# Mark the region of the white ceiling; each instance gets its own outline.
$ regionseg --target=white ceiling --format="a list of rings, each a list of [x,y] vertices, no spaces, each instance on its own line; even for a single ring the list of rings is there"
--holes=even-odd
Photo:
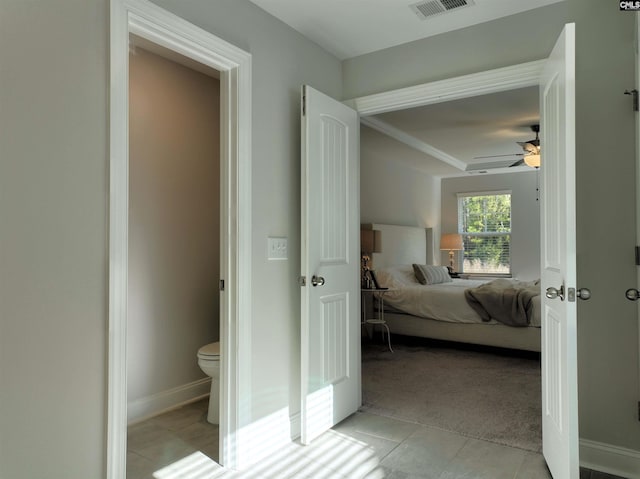
[[[460,170],[431,156],[425,154],[401,142],[395,140],[391,137],[364,126],[360,131],[361,144],[360,149],[362,165],[363,168],[368,168],[372,161],[388,161],[399,162],[415,170],[427,173],[432,176],[443,177],[459,176],[461,172]]]
[[[539,103],[537,87],[530,87],[404,110],[391,112],[373,116],[375,128],[391,136],[397,131],[402,132],[402,137],[398,139],[446,163],[452,159],[459,161],[457,174],[462,174],[466,170],[491,169],[510,165],[521,158],[522,149],[516,142],[523,142],[536,138],[530,127],[539,123]],[[475,157],[496,155],[490,158],[476,159]],[[437,173],[446,177],[457,173]],[[435,153],[430,152],[429,148],[435,149]],[[447,156],[442,158],[438,151]],[[503,157],[497,155],[514,155]],[[365,124],[371,123],[364,119]]]
[[[363,139],[375,143],[377,151],[387,151],[390,156],[403,156],[413,166],[437,176],[457,176],[486,172],[497,173],[530,170],[527,166],[511,168],[507,167],[520,158],[521,148],[514,142],[530,140],[535,137],[530,125],[539,124],[538,87],[533,87],[382,114],[362,119],[364,124],[372,128]],[[250,0],[255,4],[281,20],[340,59],[348,58],[438,34],[463,28],[558,2],[563,0],[462,0],[471,4],[420,20],[411,7],[417,0]],[[510,155],[514,156],[475,159],[479,156]],[[393,148],[402,149],[402,155],[391,153]]]
[[[418,3],[425,3],[414,0],[251,0],[253,3],[284,22],[340,59],[345,59],[435,35],[459,29],[555,3],[563,0],[467,0],[471,5],[453,9],[441,14],[420,19],[409,6]]]

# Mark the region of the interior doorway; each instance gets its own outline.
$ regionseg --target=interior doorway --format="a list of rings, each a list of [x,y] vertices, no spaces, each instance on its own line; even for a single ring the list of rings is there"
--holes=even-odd
[[[484,94],[517,88],[540,86],[541,96],[542,125],[549,125],[542,137],[550,144],[561,143],[564,156],[558,157],[552,147],[547,158],[547,168],[543,169],[543,185],[548,186],[545,198],[553,198],[559,195],[559,190],[545,180],[554,167],[564,170],[565,166],[559,158],[566,158],[568,192],[565,205],[567,221],[556,224],[556,219],[541,213],[542,249],[544,259],[545,246],[549,241],[549,232],[543,228],[548,220],[566,237],[567,253],[559,270],[567,274],[567,281],[572,287],[575,282],[575,243],[571,223],[575,209],[575,200],[571,186],[576,177],[573,168],[575,140],[573,134],[574,111],[573,106],[573,24],[568,24],[559,39],[554,50],[561,59],[554,65],[563,65],[566,69],[559,77],[564,82],[557,90],[562,92],[547,102],[545,95],[550,91],[541,74],[548,71],[553,62],[543,60],[426,84],[385,93],[359,98],[349,101],[363,116]],[[546,353],[542,353],[543,429],[547,423],[547,430],[543,435],[543,450],[546,459],[550,454],[551,442],[562,442],[568,453],[553,454],[554,458],[559,457],[561,465],[552,467],[555,475],[560,467],[571,471],[572,478],[578,469],[577,398],[577,376],[575,369],[577,362],[575,351],[575,328],[561,339],[567,343],[566,357]],[[548,434],[548,403],[551,399],[567,415],[565,434]],[[557,316],[568,325],[575,327],[575,297],[566,302],[567,312]],[[542,350],[545,351],[549,339],[546,328],[548,300],[543,295],[542,340]],[[561,110],[567,121],[567,128],[562,128],[562,122],[556,123],[548,116],[551,109],[549,105]],[[548,278],[545,278],[544,268],[547,264],[543,259],[541,268],[542,286],[547,288],[547,298],[551,298]],[[563,386],[568,393],[561,398],[556,394]],[[564,378],[561,386],[558,380],[549,387],[549,380]],[[563,104],[557,99],[566,94],[567,101]],[[547,212],[545,199],[540,212]]]
[[[127,397],[127,342],[128,300],[127,275],[129,268],[129,133],[128,128],[129,98],[129,39],[131,34],[220,73],[220,210],[226,212],[220,216],[220,371],[220,463],[231,468],[239,468],[247,459],[248,439],[238,433],[241,424],[247,424],[250,411],[249,358],[237,351],[250,351],[251,284],[250,279],[251,253],[251,179],[250,170],[251,118],[251,58],[249,54],[151,3],[139,0],[113,0],[111,4],[110,48],[111,56],[110,122],[109,319],[109,355],[107,477],[113,479],[126,477]]]
[[[138,463],[161,468],[170,457],[158,458],[150,432],[157,437],[169,438],[189,449],[201,450],[214,461],[219,461],[219,428],[219,359],[212,356],[196,360],[196,354],[206,345],[220,341],[220,309],[219,292],[221,252],[220,245],[220,72],[131,34],[129,60],[129,240],[127,362],[128,422],[128,455]],[[212,399],[209,410],[199,411],[199,441],[193,442],[187,434],[195,426],[152,419],[165,412],[205,398],[209,393]],[[136,441],[135,431],[145,432],[144,440]]]

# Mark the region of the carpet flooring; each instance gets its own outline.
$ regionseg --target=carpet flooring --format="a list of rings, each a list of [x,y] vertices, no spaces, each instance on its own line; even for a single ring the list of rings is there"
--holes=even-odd
[[[539,355],[491,348],[475,349],[466,345],[393,336],[393,354],[380,343],[368,342],[362,344],[362,371],[363,411],[436,427],[475,438],[536,452],[541,452],[541,388]]]

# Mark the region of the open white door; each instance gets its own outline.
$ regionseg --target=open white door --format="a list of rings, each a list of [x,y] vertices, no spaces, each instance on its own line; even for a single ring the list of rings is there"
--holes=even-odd
[[[576,272],[575,206],[575,25],[567,23],[544,67],[541,82],[541,122],[542,180],[541,211],[542,231],[541,250],[543,299],[542,306],[542,400],[543,454],[554,479],[575,479],[579,478],[577,393]]]
[[[301,376],[301,441],[306,444],[357,410],[361,402],[360,376],[359,221],[359,127],[358,114],[347,106],[305,85],[303,89],[302,139],[301,224]]]

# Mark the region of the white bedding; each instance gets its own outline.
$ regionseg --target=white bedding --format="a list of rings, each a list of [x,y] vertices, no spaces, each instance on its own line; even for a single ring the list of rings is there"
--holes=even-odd
[[[490,280],[481,280],[455,279],[450,282],[428,285],[422,285],[416,281],[412,265],[399,265],[376,270],[377,277],[381,286],[390,288],[384,295],[385,306],[389,305],[400,311],[415,316],[455,323],[470,323],[499,324],[494,320],[485,323],[476,312],[469,305],[465,299],[464,294],[465,289],[476,287]],[[536,296],[532,302],[531,326],[540,327],[540,297]],[[516,283],[523,283],[518,281],[512,280]]]

